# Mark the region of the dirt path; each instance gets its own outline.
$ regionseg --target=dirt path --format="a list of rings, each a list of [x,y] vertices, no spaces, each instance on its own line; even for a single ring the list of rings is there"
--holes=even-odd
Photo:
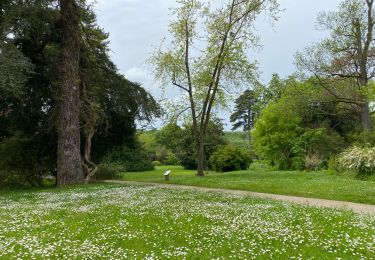
[[[328,200],[324,199],[310,198],[282,195],[263,193],[247,191],[212,188],[192,186],[171,184],[153,183],[144,182],[128,181],[109,180],[104,182],[108,183],[112,183],[132,185],[150,185],[159,187],[176,189],[195,190],[203,191],[208,192],[215,192],[226,193],[245,196],[250,196],[262,198],[279,200],[294,203],[320,207],[325,207],[341,209],[348,210],[358,213],[375,215],[375,205],[364,204],[341,201]]]

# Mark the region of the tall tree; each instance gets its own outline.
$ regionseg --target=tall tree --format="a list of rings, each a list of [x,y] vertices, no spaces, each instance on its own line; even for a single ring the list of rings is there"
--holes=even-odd
[[[297,53],[296,57],[297,63],[301,69],[310,72],[320,80],[320,84],[332,95],[335,96],[337,101],[353,105],[359,113],[363,130],[371,130],[371,121],[369,105],[368,90],[369,81],[375,77],[375,58],[374,54],[375,48],[374,27],[375,23],[374,8],[374,0],[345,0],[340,5],[338,11],[322,13],[318,16],[317,22],[319,29],[328,30],[330,33],[330,37],[322,42],[306,49],[304,53]]]
[[[59,75],[61,16],[57,0],[9,0],[0,2],[0,20],[5,32],[0,46],[0,168],[1,182],[30,185],[41,185],[43,176],[56,174],[57,138],[56,120],[59,89],[55,86]],[[108,34],[97,26],[95,14],[90,6],[83,6],[81,1],[77,1],[80,5],[80,53],[79,57],[81,102],[80,115],[82,143],[81,152],[86,178],[95,171],[95,163],[100,163],[104,154],[119,146],[125,145],[134,151],[136,120],[146,124],[161,111],[152,96],[138,84],[128,81],[121,75],[109,57]]]
[[[255,90],[256,95],[259,99],[258,110],[261,110],[265,108],[271,103],[278,101],[282,96],[282,95],[286,88],[286,80],[281,79],[278,74],[274,73],[270,81],[266,86],[259,84],[256,85]]]
[[[255,63],[250,63],[247,58],[246,51],[257,44],[257,37],[254,33],[254,21],[260,13],[267,12],[274,19],[278,9],[277,0],[227,0],[222,3],[214,6],[220,6],[217,8],[206,6],[204,1],[194,0],[179,0],[180,7],[174,11],[176,18],[170,25],[170,30],[173,40],[169,51],[157,51],[152,60],[155,67],[156,77],[164,80],[183,91],[186,95],[192,121],[192,128],[197,150],[197,176],[204,176],[204,153],[205,139],[213,108],[225,98],[225,91],[230,91],[254,79]],[[205,24],[204,33],[197,29],[197,24]],[[202,40],[206,49],[200,52],[194,51],[202,48]]]
[[[251,134],[250,132],[254,125],[257,112],[257,104],[258,100],[253,90],[245,90],[244,93],[239,96],[235,101],[235,109],[233,113],[230,117],[230,121],[235,124],[233,124],[232,131],[242,127],[244,132],[247,132],[247,137],[249,149],[251,146]]]
[[[22,94],[22,88],[28,78],[28,74],[32,71],[32,66],[30,60],[24,56],[20,50],[15,46],[13,41],[8,35],[12,26],[12,21],[17,20],[14,16],[15,10],[19,8],[13,1],[0,1],[0,99],[19,98]]]
[[[81,144],[80,139],[80,123],[79,119],[80,113],[79,62],[80,42],[80,14],[80,9],[75,0],[60,0],[61,28],[61,50],[59,78],[58,111],[57,120],[58,138],[57,161],[57,185],[59,186],[80,183],[84,180],[84,176],[81,161],[81,157],[80,148]]]

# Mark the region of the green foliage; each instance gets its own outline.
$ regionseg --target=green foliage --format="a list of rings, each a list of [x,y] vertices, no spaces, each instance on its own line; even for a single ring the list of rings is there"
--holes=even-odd
[[[155,137],[157,130],[151,130],[149,131],[142,131],[137,133],[137,137],[139,142],[142,144],[143,148],[147,151],[153,151],[157,145],[155,138]]]
[[[244,132],[234,131],[230,131],[232,132],[225,132],[225,136],[227,143],[236,147],[246,149],[248,148],[248,144],[247,138],[248,140],[248,134]]]
[[[296,63],[298,68],[305,73],[319,77],[319,84],[324,86],[330,96],[335,99],[336,104],[340,104],[353,113],[358,116],[362,124],[362,130],[371,130],[370,111],[368,107],[373,100],[369,99],[368,95],[371,91],[369,82],[374,78],[374,72],[373,68],[374,58],[372,51],[375,47],[375,43],[373,35],[375,22],[374,11],[374,1],[350,0],[343,0],[340,4],[337,10],[320,13],[316,22],[317,28],[327,32],[328,37],[320,42],[315,43],[308,47],[302,52],[298,52],[296,56]]]
[[[180,146],[181,140],[183,138],[184,132],[182,128],[176,123],[172,122],[167,124],[158,131],[156,132],[155,136],[155,140],[157,144],[165,146],[168,150],[170,150],[174,152],[177,152]]]
[[[323,158],[324,154],[319,154],[318,145],[324,143],[326,134],[326,128],[319,128],[317,129],[304,129],[304,133],[295,138],[292,143],[292,151],[294,156],[293,160],[293,168],[298,169],[317,170],[323,166],[324,159]]]
[[[156,160],[157,161],[152,161],[152,165],[155,166],[161,166],[162,165],[161,162]]]
[[[231,114],[230,119],[231,123],[234,123],[232,130],[235,130],[241,127],[243,128],[243,131],[250,131],[253,127],[257,113],[256,106],[258,101],[254,91],[252,90],[245,90],[235,101],[235,111]]]
[[[93,177],[94,180],[107,180],[116,179],[119,177],[119,173],[126,171],[126,170],[123,165],[116,163],[103,163],[98,166],[98,170],[97,171]]]
[[[152,163],[149,159],[146,152],[142,150],[140,146],[134,148],[130,148],[124,145],[123,146],[114,148],[114,149],[106,154],[102,159],[103,163],[110,164],[114,163],[122,166],[124,171],[134,171],[132,172],[141,171],[145,171],[153,169],[154,167]]]
[[[246,90],[240,97],[235,100],[235,108],[234,112],[230,115],[230,120],[233,124],[232,131],[242,127],[243,131],[247,133],[247,143],[249,149],[251,145],[251,139],[250,132],[255,124],[255,120],[259,111],[258,109],[259,107],[258,102],[260,101],[253,90]]]
[[[169,124],[159,130],[143,131],[137,135],[142,147],[148,155],[150,161],[159,161],[163,165],[177,165],[180,163],[178,158],[176,155],[181,148],[181,142],[182,134],[183,130],[178,126],[176,127]],[[179,130],[181,133],[176,134]]]
[[[160,146],[160,145],[156,147],[155,154],[155,160],[157,160],[161,162],[164,162],[168,154],[168,149],[164,146]]]
[[[251,162],[250,157],[247,152],[235,147],[230,145],[226,145],[218,148],[211,156],[209,160],[210,166],[214,171],[221,172],[235,171],[240,170],[244,170],[248,168]]]
[[[48,175],[52,175],[55,173],[51,170],[54,164],[54,155],[52,156],[46,155],[42,156],[38,154],[39,148],[44,141],[40,139],[32,139],[17,131],[13,137],[3,139],[0,143],[0,177],[0,186],[26,186],[30,185],[35,186],[41,186],[43,183],[43,178]],[[48,150],[48,142],[45,142],[46,147]]]
[[[222,6],[211,5],[208,1],[194,0],[180,0],[177,7],[172,11],[173,19],[169,26],[172,41],[167,50],[163,50],[162,46],[156,51],[149,61],[153,65],[155,77],[168,85],[172,85],[183,92],[182,101],[187,108],[183,109],[181,113],[189,111],[192,124],[196,154],[197,167],[199,176],[203,176],[205,153],[207,127],[212,117],[212,112],[218,105],[226,105],[228,100],[227,92],[232,90],[239,89],[250,82],[254,82],[256,77],[256,62],[249,61],[247,51],[257,45],[258,38],[255,34],[254,27],[257,16],[264,12],[273,20],[277,20],[278,2],[274,0],[267,0],[256,3],[252,1],[225,1]],[[184,158],[180,161],[186,165],[193,165],[192,161]],[[201,49],[203,45],[203,50],[191,55],[192,50]],[[190,157],[192,153],[186,153]]]
[[[21,147],[25,152],[11,152],[0,158],[0,164],[4,167],[2,180],[12,179],[20,183],[29,182],[37,186],[42,178],[28,178],[24,176],[38,176],[54,174],[56,166],[56,152],[57,142],[55,125],[56,113],[56,102],[59,94],[56,87],[58,76],[58,60],[60,49],[59,9],[56,0],[40,0],[36,1],[0,1],[0,145],[4,147]],[[99,164],[103,161],[103,157],[114,150],[125,145],[139,154],[135,136],[136,122],[141,123],[149,122],[151,118],[161,113],[159,105],[147,91],[139,85],[124,78],[119,72],[109,57],[108,36],[96,23],[96,17],[91,6],[81,4],[81,34],[80,65],[81,113],[80,117],[83,134],[87,125],[91,124],[94,129],[95,134],[92,141],[92,156],[95,163]],[[12,35],[12,39],[8,39],[5,35]]]
[[[330,127],[340,119],[326,115],[324,104],[315,99],[320,97],[319,87],[318,90],[308,82],[302,83],[295,82],[284,90],[284,95],[278,102],[270,104],[262,113],[255,125],[255,129],[252,133],[255,151],[258,156],[281,169],[319,169],[325,167],[330,156],[340,151],[345,145],[344,141],[338,132]]]
[[[324,164],[324,160],[318,154],[314,153],[315,154],[307,154],[304,159],[304,166],[303,168],[309,171],[316,170],[318,170],[322,168]]]
[[[24,94],[24,85],[26,82],[29,75],[32,71],[33,67],[29,59],[23,55],[23,53],[14,46],[13,43],[4,43],[0,36],[0,95],[2,99],[9,98],[21,98],[21,95]]]
[[[355,146],[349,148],[340,154],[338,161],[340,166],[348,170],[354,171],[358,173],[358,177],[364,177],[369,176],[375,173],[375,147],[368,147],[362,148]]]
[[[348,135],[348,138],[350,142],[360,147],[371,147],[375,146],[375,131],[364,131],[362,132],[354,132]]]
[[[156,142],[155,137],[157,130],[150,130],[148,131],[144,131],[138,132],[136,136],[138,141],[141,145],[143,150],[147,153],[150,161],[158,160],[156,154],[156,150],[159,149],[159,145]]]
[[[192,132],[192,128],[191,124],[186,124],[184,127],[184,132],[183,137],[181,140],[181,145],[178,153],[176,154],[180,161],[182,166],[186,169],[197,169],[196,154],[196,141],[193,136]],[[205,156],[204,164],[206,168],[208,165],[208,160],[210,157],[219,146],[227,144],[226,143],[222,122],[217,119],[215,119],[210,121],[207,131],[206,136],[204,150],[204,158]]]
[[[173,152],[169,151],[168,152],[167,157],[165,159],[163,163],[166,165],[179,165],[180,163],[179,159]]]
[[[275,165],[280,169],[289,169],[293,167],[292,157],[294,157],[293,152],[294,142],[299,136],[303,134],[303,128],[300,127],[301,119],[297,115],[293,115],[292,111],[288,111],[278,104],[273,104],[263,111],[261,117],[256,121],[255,129],[252,134],[253,136],[253,143],[255,151],[260,157],[269,161],[271,165]]]
[[[265,108],[270,104],[276,102],[280,100],[287,86],[287,81],[280,78],[278,74],[272,74],[272,77],[270,81],[267,85],[263,85],[257,84],[255,88],[255,93],[257,97],[258,101],[256,105],[256,109],[258,113],[259,114],[261,110]]]
[[[331,156],[327,163],[328,170],[332,171],[336,173],[338,173],[342,171],[342,167],[341,169],[338,159],[338,156],[334,155],[332,156]]]
[[[159,107],[153,97],[138,84],[128,81],[122,75],[118,75],[116,71],[114,76],[108,75],[107,81],[111,83],[105,91],[101,91],[100,95],[102,102],[100,105],[104,112],[105,119],[101,120],[97,128],[96,134],[93,139],[93,158],[100,162],[102,157],[108,152],[120,146],[125,145],[131,148],[137,148],[136,131],[136,119],[148,121],[152,114],[155,112],[154,116],[159,113]]]

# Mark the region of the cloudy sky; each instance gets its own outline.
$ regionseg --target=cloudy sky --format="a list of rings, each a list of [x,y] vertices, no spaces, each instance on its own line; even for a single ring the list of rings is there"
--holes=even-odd
[[[98,0],[95,7],[98,18],[98,24],[110,33],[110,45],[112,52],[112,58],[120,70],[128,79],[139,82],[154,95],[160,99],[162,94],[158,84],[154,82],[152,76],[147,68],[146,60],[160,43],[163,38],[168,35],[168,24],[171,19],[170,15],[170,8],[176,6],[176,0]],[[313,42],[317,42],[326,36],[326,32],[315,30],[315,18],[319,12],[324,11],[335,10],[341,1],[337,0],[279,0],[280,6],[285,11],[280,14],[280,19],[272,29],[267,19],[261,18],[258,22],[257,28],[263,47],[258,53],[251,53],[250,56],[258,60],[262,82],[267,82],[273,73],[277,73],[282,77],[286,77],[296,71],[293,61],[293,57],[297,50],[301,50]],[[172,98],[176,93],[170,90],[165,96]],[[225,112],[222,117],[227,121]]]

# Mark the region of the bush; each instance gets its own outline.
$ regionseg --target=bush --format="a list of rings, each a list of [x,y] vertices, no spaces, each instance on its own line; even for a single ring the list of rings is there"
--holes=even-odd
[[[162,165],[160,161],[156,160],[152,162],[152,165],[155,166],[161,166]]]
[[[55,175],[54,169],[55,167],[55,159],[54,155],[44,155],[41,149],[42,137],[39,141],[36,137],[34,139],[27,137],[22,133],[18,132],[12,137],[4,139],[0,143],[0,186],[42,186],[44,178],[48,176]]]
[[[154,161],[164,162],[166,158],[168,155],[168,150],[165,146],[161,145],[163,146],[157,146],[155,150],[155,159]]]
[[[331,156],[327,163],[328,170],[334,172],[338,173],[342,171],[342,168],[341,168],[339,163],[338,160],[337,156]]]
[[[340,166],[348,170],[356,171],[359,177],[363,177],[371,175],[375,172],[375,147],[368,147],[362,148],[354,146],[340,154],[338,161]]]
[[[113,150],[105,155],[101,163],[108,164],[114,164],[121,165],[122,169],[129,172],[135,172],[146,171],[154,169],[153,165],[149,159],[147,153],[138,147],[131,149],[126,146],[122,146]]]
[[[94,180],[102,180],[117,179],[118,177],[118,173],[126,171],[121,164],[111,163],[103,163],[98,166],[98,170],[97,171],[93,177]]]
[[[164,164],[167,165],[179,165],[180,163],[180,162],[178,158],[173,152],[169,151],[168,150],[167,156],[164,161]]]
[[[319,155],[315,154],[309,154],[305,156],[304,164],[304,168],[307,170],[311,171],[315,170],[319,170],[319,169],[323,168],[324,161]]]
[[[214,152],[210,158],[209,162],[212,169],[219,172],[225,172],[230,171],[243,170],[248,168],[251,162],[250,156],[244,151],[238,148],[228,145],[220,147],[216,152]]]
[[[185,127],[183,137],[178,151],[174,152],[178,157],[181,164],[185,169],[197,169],[197,161],[196,163],[197,156],[196,152],[197,150],[196,143],[192,133],[193,133],[191,124],[187,124]],[[206,133],[204,149],[204,168],[207,168],[208,164],[208,160],[215,151],[222,145],[227,144],[223,129],[222,121],[214,117],[210,122]]]

